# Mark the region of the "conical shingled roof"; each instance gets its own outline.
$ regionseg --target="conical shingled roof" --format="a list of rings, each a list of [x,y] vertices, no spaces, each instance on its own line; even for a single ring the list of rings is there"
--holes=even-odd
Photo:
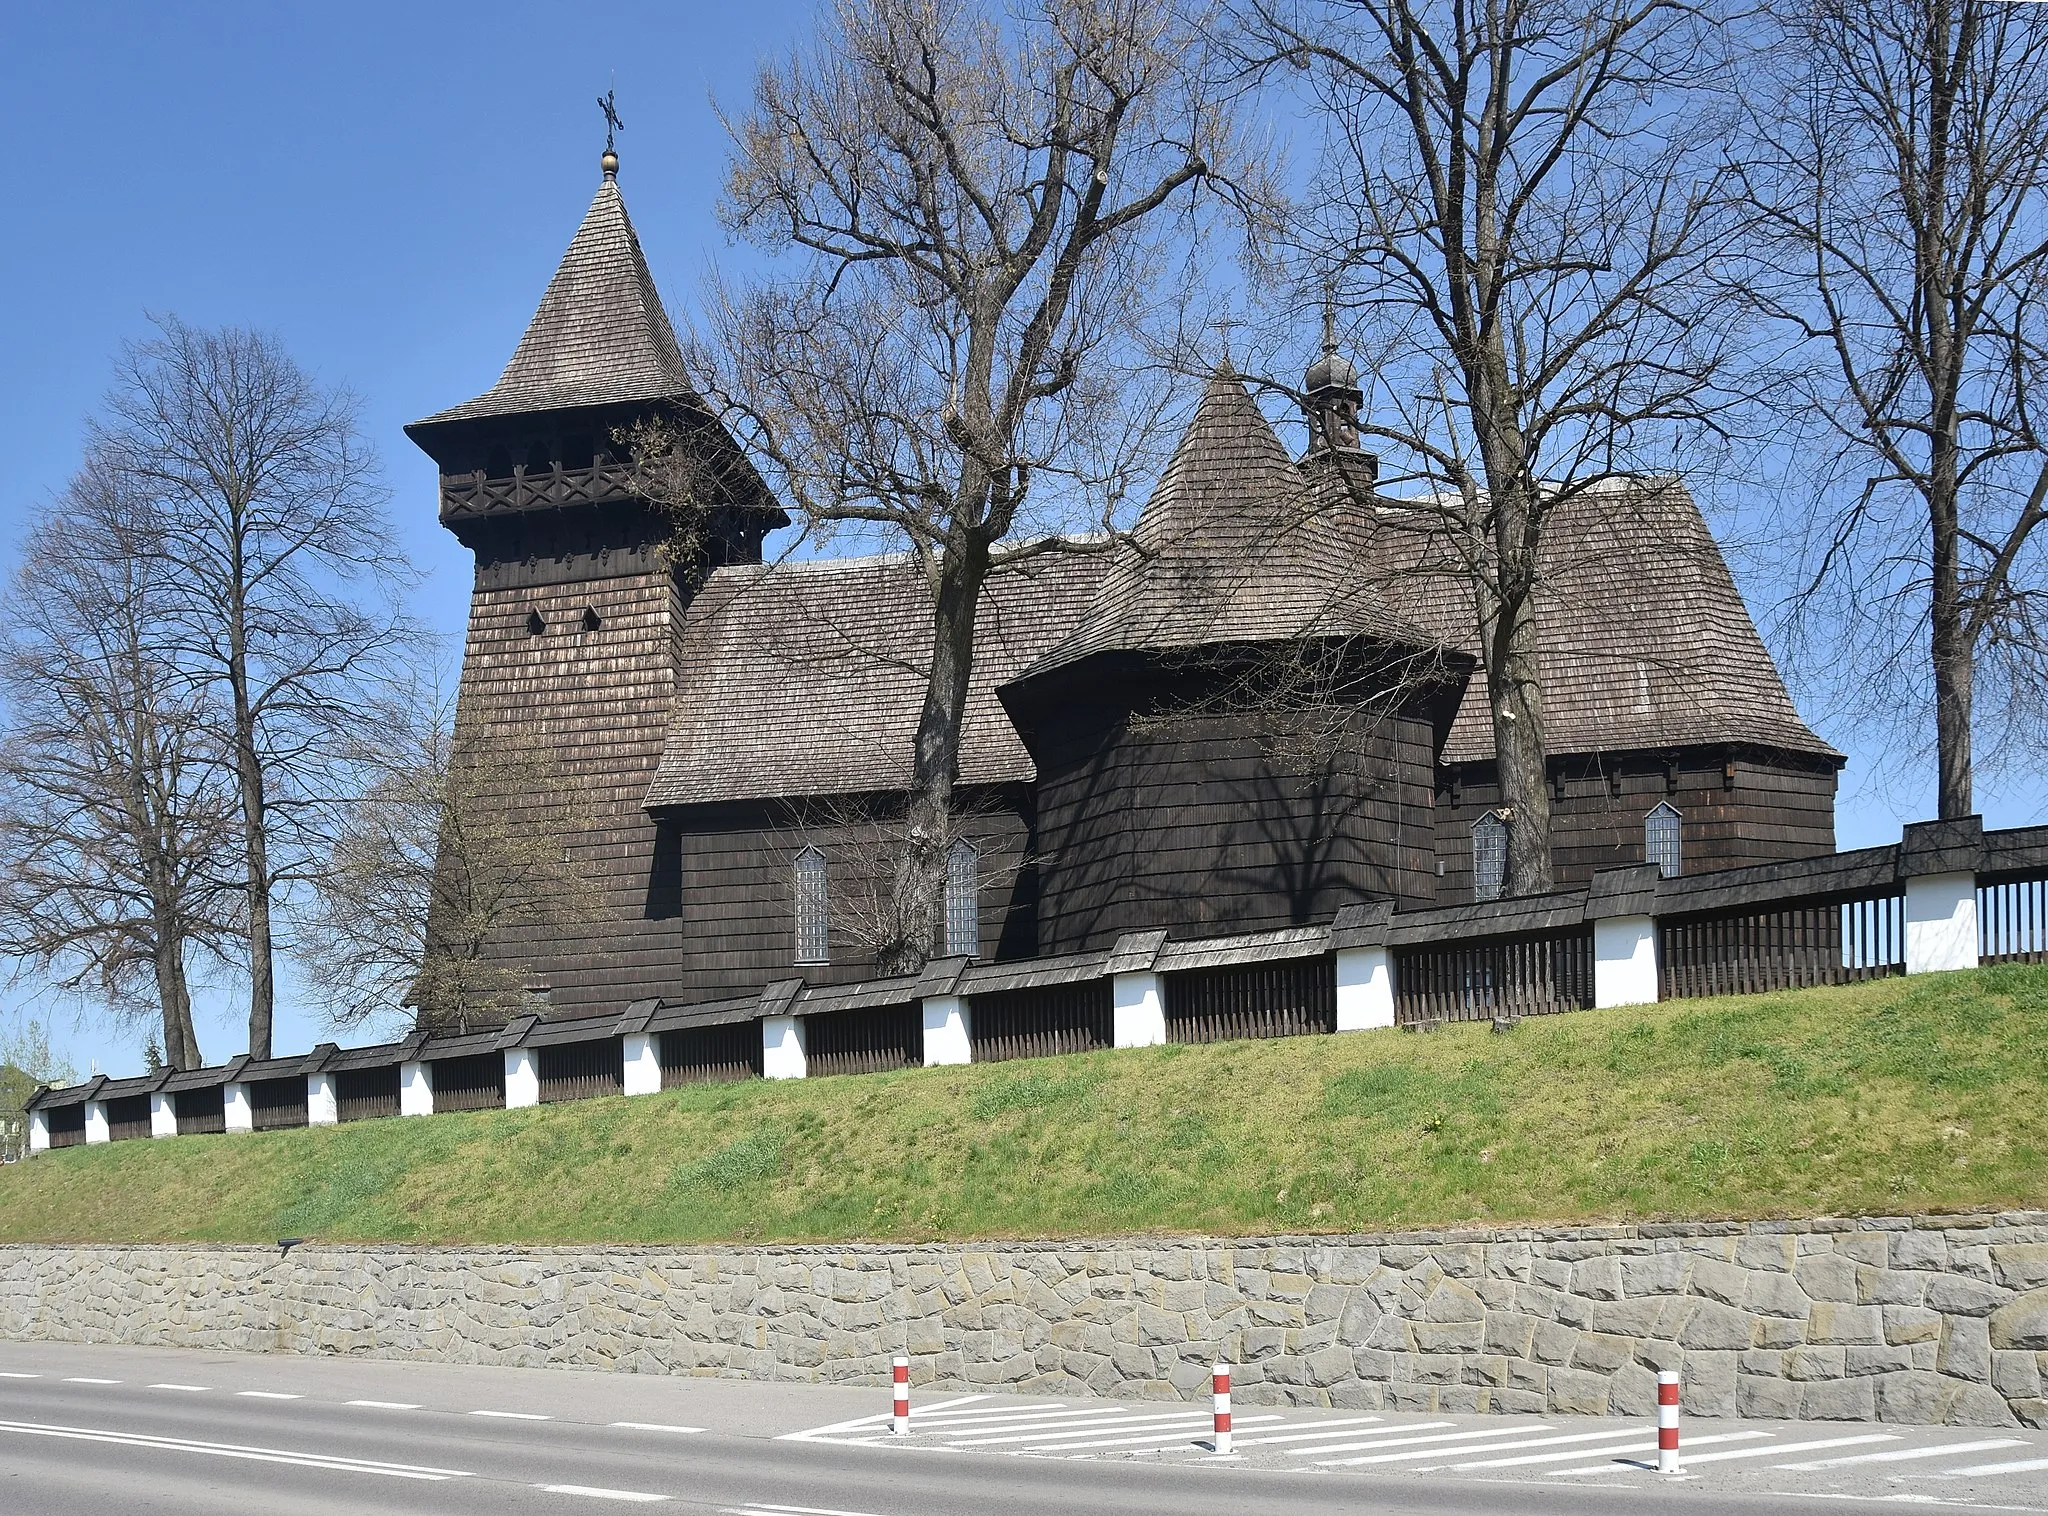
[[[673,333],[614,177],[607,173],[516,350],[497,382],[480,397],[416,422],[416,426],[623,402],[695,398]]]
[[[1363,512],[1313,508],[1302,474],[1240,378],[1221,371],[1211,378],[1189,426],[1132,533],[1136,546],[1120,552],[1075,633],[1025,672],[1028,678],[1106,651],[1157,651],[1311,638],[1364,636],[1407,647],[1434,648],[1440,640],[1391,611],[1357,566],[1366,550]]]

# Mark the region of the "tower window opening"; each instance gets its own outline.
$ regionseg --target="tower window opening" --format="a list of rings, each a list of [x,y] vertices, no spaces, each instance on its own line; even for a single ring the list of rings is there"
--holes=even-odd
[[[562,461],[565,469],[586,470],[592,466],[594,454],[592,440],[588,434],[577,434],[564,439],[562,451]]]
[[[514,472],[510,451],[501,446],[490,449],[486,459],[485,470],[487,477],[496,478],[510,478]]]
[[[1472,827],[1474,901],[1492,901],[1500,898],[1504,887],[1507,857],[1507,824],[1497,812],[1488,811]]]
[[[799,964],[822,964],[829,961],[829,902],[827,868],[824,854],[814,846],[806,846],[795,858],[795,961]]]
[[[978,853],[971,843],[963,839],[956,842],[948,854],[945,894],[945,953],[949,956],[977,957],[979,945],[978,881]]]
[[[535,441],[528,450],[525,466],[528,475],[550,472],[553,467],[547,445],[544,441]]]
[[[1682,872],[1682,814],[1667,802],[1661,802],[1647,814],[1645,821],[1645,862],[1655,865],[1663,878],[1679,877]]]
[[[546,631],[546,623],[539,611],[529,611],[526,621],[526,628],[529,636],[538,636]]]
[[[602,625],[602,619],[593,607],[586,606],[581,609],[579,620],[579,625],[584,632],[596,632]]]

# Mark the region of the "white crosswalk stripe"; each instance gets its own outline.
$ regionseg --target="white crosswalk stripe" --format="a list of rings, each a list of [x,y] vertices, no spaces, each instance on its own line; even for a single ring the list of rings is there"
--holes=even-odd
[[[1331,1460],[1318,1459],[1318,1467],[1348,1467],[1396,1462],[1418,1461],[1440,1456],[1444,1450],[1437,1446],[1397,1453],[1376,1452],[1368,1456]],[[1416,1437],[1390,1438],[1375,1444],[1364,1444],[1376,1448],[1405,1447],[1411,1444],[1441,1444],[1446,1442],[1482,1439],[1498,1439],[1504,1434],[1501,1428]],[[1526,1429],[1532,1431],[1551,1430],[1541,1425]],[[1316,1449],[1309,1451],[1322,1452],[1332,1450]]]
[[[1401,1434],[1455,1426],[1454,1422],[1438,1420],[1383,1427],[1370,1435],[1375,1439]],[[1367,1448],[1378,1445],[1377,1441],[1358,1441],[1331,1447],[1289,1449],[1291,1457]],[[1514,1430],[1547,1430],[1543,1424],[1533,1424],[1528,1427]]]
[[[1194,1424],[1207,1425],[1210,1418],[1207,1413],[1182,1412],[1169,1415],[1124,1418],[1063,1429],[1011,1430],[995,1435],[965,1437],[947,1434],[947,1444],[952,1447],[966,1448],[1039,1442],[1066,1437],[1091,1437],[1111,1433]],[[911,1425],[916,1429],[915,1416]]]
[[[1577,1447],[1567,1451],[1431,1466],[1413,1472],[1431,1472],[1440,1467],[1457,1471],[1541,1464],[1583,1458],[1596,1451],[1604,1451],[1613,1456],[1656,1452],[1656,1442],[1652,1439],[1602,1450]],[[1739,1432],[1690,1438],[1688,1446],[1699,1446],[1765,1437],[1770,1434],[1760,1431]],[[1643,1437],[1643,1429],[1635,1428],[1625,1433],[1607,1434],[1611,1436]],[[1583,1438],[1561,1438],[1548,1441],[1583,1441]],[[1533,1441],[1524,1446],[1544,1446],[1544,1441]],[[1516,1444],[1501,1444],[1506,1448]]]
[[[1357,1436],[1362,1425],[1382,1423],[1383,1417],[1371,1416],[1335,1420],[1319,1423],[1319,1430],[1265,1434],[1247,1439],[1235,1439],[1233,1445],[1240,1448],[1343,1437]]]
[[[1775,1465],[1776,1468],[1800,1471],[1813,1471],[1866,1463],[1887,1463],[1927,1459],[2024,1445],[2021,1438],[2001,1438],[1973,1442],[1921,1448],[1897,1449],[1818,1460]]]
[[[1128,1448],[1132,1445],[1163,1446],[1186,1442],[1209,1430],[1212,1424],[1206,1415],[1192,1422],[1183,1422],[1174,1427],[1158,1428],[1140,1434],[1089,1440],[1068,1440],[1050,1443],[1041,1442],[1023,1451],[1042,1452],[1114,1447]],[[1280,1416],[1235,1417],[1235,1427],[1281,1420]]]
[[[1681,1449],[1680,1465],[1688,1469],[1695,1465],[1847,1446],[1900,1440],[1897,1434],[1884,1433],[1853,1436],[1718,1452],[1691,1457]],[[1643,1464],[1614,1462],[1550,1472],[1551,1477],[1642,1470]]]
[[[1958,1469],[1939,1471],[1938,1477],[1983,1477],[2003,1474],[2048,1471],[2048,1458],[1986,1464]]]

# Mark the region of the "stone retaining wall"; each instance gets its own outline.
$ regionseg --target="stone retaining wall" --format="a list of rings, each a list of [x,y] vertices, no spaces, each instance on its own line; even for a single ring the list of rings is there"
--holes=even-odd
[[[290,1252],[241,1246],[0,1246],[0,1336],[882,1384],[892,1352],[910,1351],[915,1383],[936,1387],[1203,1400],[1214,1356],[1233,1361],[1238,1401],[1424,1411],[1652,1414],[1655,1369],[1678,1366],[1692,1414],[2048,1426],[2048,1211],[1956,1217],[1490,1230],[1366,1237],[818,1247],[432,1248],[306,1244]]]

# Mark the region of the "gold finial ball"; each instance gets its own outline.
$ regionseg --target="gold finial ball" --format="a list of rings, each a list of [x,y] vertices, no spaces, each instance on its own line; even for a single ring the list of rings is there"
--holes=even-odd
[[[608,149],[601,157],[601,167],[606,177],[616,177],[619,166],[619,160],[615,152]]]

